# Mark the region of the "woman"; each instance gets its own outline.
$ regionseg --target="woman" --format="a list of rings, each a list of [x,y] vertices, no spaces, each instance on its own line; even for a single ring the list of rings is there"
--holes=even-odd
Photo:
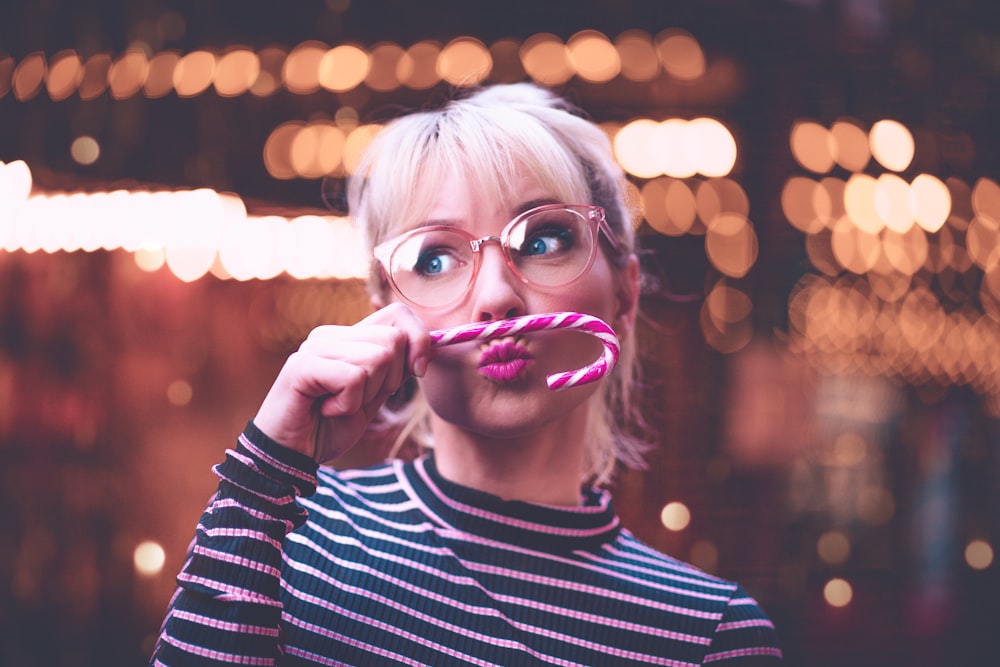
[[[371,146],[349,190],[350,209],[379,262],[373,278],[374,313],[353,327],[318,327],[287,361],[237,446],[217,468],[221,485],[201,521],[153,659],[156,664],[583,664],[756,664],[779,659],[772,623],[737,584],[719,580],[646,547],[621,527],[602,485],[616,464],[639,465],[642,450],[618,424],[629,411],[639,273],[619,171],[602,131],[540,87],[522,84],[485,89],[438,110],[416,113],[391,122]],[[578,311],[609,322],[623,342],[623,359],[610,378],[552,393],[545,384],[547,374],[585,365],[595,357],[595,339],[577,332],[548,331],[433,349],[430,330],[554,311]],[[428,454],[367,469],[338,471],[317,464],[345,453],[372,427],[395,429],[401,438],[426,445]],[[386,408],[417,377],[415,395]]]

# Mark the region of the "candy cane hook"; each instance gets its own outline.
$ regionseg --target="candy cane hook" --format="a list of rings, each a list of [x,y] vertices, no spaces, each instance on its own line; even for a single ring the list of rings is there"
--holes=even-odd
[[[598,338],[604,346],[602,356],[589,365],[577,370],[554,373],[546,377],[549,389],[557,390],[596,381],[611,371],[617,363],[620,352],[620,343],[613,329],[601,319],[586,314],[571,312],[559,312],[524,316],[496,321],[476,323],[430,332],[435,347],[476,340],[488,340],[518,333],[557,329],[575,329]]]

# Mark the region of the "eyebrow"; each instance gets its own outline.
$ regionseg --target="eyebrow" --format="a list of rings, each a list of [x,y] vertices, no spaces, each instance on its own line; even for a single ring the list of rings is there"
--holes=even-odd
[[[519,206],[514,208],[514,218],[532,209],[543,205],[554,204],[561,204],[566,203],[550,197],[531,200],[523,203]]]

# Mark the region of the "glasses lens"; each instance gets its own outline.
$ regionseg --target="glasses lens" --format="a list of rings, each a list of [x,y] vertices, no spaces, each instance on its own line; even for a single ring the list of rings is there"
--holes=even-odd
[[[510,259],[521,275],[531,283],[551,287],[563,285],[577,278],[588,269],[593,259],[595,247],[593,229],[583,215],[570,209],[556,208],[537,212],[526,217],[510,230],[508,241]]]
[[[392,279],[400,293],[412,302],[429,307],[443,306],[460,297],[470,283],[474,270],[474,259],[468,239],[461,235],[447,230],[429,230],[409,237],[396,248],[392,256],[390,268]]]

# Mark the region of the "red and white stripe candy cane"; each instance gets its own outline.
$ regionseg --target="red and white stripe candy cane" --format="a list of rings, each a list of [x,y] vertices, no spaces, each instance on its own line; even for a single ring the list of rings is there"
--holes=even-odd
[[[620,343],[613,329],[601,319],[585,314],[573,312],[558,312],[524,316],[496,321],[476,323],[430,332],[435,347],[476,340],[488,340],[519,333],[558,329],[575,329],[598,338],[603,343],[603,354],[591,364],[577,370],[554,373],[547,376],[548,389],[557,390],[596,381],[611,371],[618,362],[620,351]]]

